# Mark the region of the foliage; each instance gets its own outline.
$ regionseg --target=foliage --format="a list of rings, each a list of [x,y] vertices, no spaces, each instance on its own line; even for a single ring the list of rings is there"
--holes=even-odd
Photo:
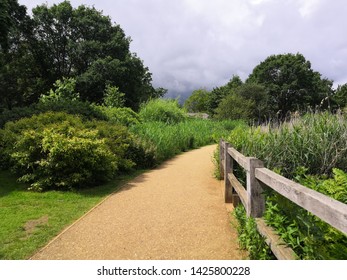
[[[205,89],[200,89],[193,91],[191,95],[186,99],[184,103],[184,107],[188,112],[197,113],[203,113],[208,111],[208,103],[210,95],[210,92]]]
[[[233,76],[226,85],[219,87],[213,89],[210,94],[209,97],[207,104],[208,111],[209,115],[213,116],[215,113],[216,108],[217,108],[222,100],[228,95],[233,92],[239,87],[243,84],[243,83],[239,76],[235,75],[233,75]]]
[[[120,108],[110,107],[98,106],[97,108],[101,111],[104,116],[106,117],[107,121],[113,124],[121,124],[128,127],[140,123],[140,118],[138,114],[131,109],[126,107]]]
[[[240,248],[248,251],[250,259],[261,260],[270,260],[275,259],[274,255],[272,254],[271,250],[265,242],[264,238],[258,233],[255,221],[253,218],[247,218],[245,209],[241,203],[240,205],[236,207],[233,213],[236,218],[238,222],[237,229]]]
[[[309,63],[302,54],[288,54],[272,55],[255,67],[246,82],[247,83],[251,82],[263,85],[269,93],[269,106],[272,110],[272,116],[278,115],[279,119],[283,120],[286,116],[288,112],[292,112],[305,110],[309,107],[319,106],[326,98],[330,99],[332,92],[332,82],[326,79],[322,79],[320,73],[312,70],[310,61]]]
[[[14,123],[10,122],[6,124],[2,135],[5,139],[4,153],[10,159],[9,164],[16,173],[21,176],[21,181],[31,183],[31,188],[35,190],[44,190],[52,188],[59,189],[66,189],[86,187],[104,182],[112,178],[116,175],[117,170],[129,168],[134,164],[124,156],[132,138],[124,127],[113,125],[100,121],[83,123],[80,118],[63,113],[46,113],[39,115],[22,119]]]
[[[59,102],[70,101],[75,101],[80,99],[79,92],[78,94],[75,90],[76,84],[76,80],[73,78],[63,78],[63,80],[58,80],[52,85],[56,88],[54,90],[50,89],[48,93],[40,96],[39,102],[43,103],[55,101]]]
[[[250,83],[246,83],[239,86],[234,92],[241,97],[246,100],[246,109],[249,103],[250,114],[249,119],[258,123],[261,123],[268,119],[270,113],[269,102],[269,97],[264,86],[257,84]]]
[[[176,155],[183,151],[187,151],[188,150],[217,142],[221,137],[225,137],[229,132],[232,129],[238,126],[245,126],[245,124],[239,121],[225,121],[221,122],[199,119],[187,119],[186,121],[175,124],[168,124],[161,122],[147,122],[131,127],[131,131],[144,141],[148,145],[155,146],[155,153],[156,163],[159,163]]]
[[[323,260],[346,259],[347,255],[346,244],[347,246],[347,236],[321,220],[309,212],[291,202],[278,194],[272,194],[268,196],[266,210],[264,217],[269,225],[276,229],[281,238],[291,247],[301,259],[319,259]],[[306,168],[300,168],[296,174],[295,178],[299,183],[345,203],[347,202],[347,174],[340,170],[336,169],[332,170],[334,175],[331,179],[327,179],[322,176],[318,176],[306,175]]]
[[[114,108],[123,107],[125,102],[125,97],[124,99],[125,94],[119,91],[119,88],[114,86],[106,85],[106,87],[103,100],[103,104],[104,106]]]
[[[232,94],[227,95],[220,103],[218,107],[215,111],[215,116],[214,116],[217,120],[221,120],[225,119],[234,120],[240,119],[247,120],[251,118],[252,113],[252,109],[255,105],[253,101],[247,99],[235,93],[230,93]]]
[[[280,170],[285,177],[292,178],[295,172],[299,167],[304,166],[308,169],[308,174],[331,174],[334,167],[347,171],[347,149],[345,144],[347,137],[347,124],[343,116],[339,115],[333,115],[329,113],[310,113],[301,118],[292,120],[290,123],[285,123],[277,128],[271,128],[271,126],[254,128],[247,130],[238,129],[231,132],[228,140],[237,149],[247,156],[253,156],[263,160],[267,167],[271,169],[275,168]]]
[[[344,203],[347,203],[347,174],[336,167],[346,170],[346,147],[347,127],[345,119],[340,115],[334,115],[327,113],[318,113],[314,114],[308,114],[303,117],[284,124],[277,128],[267,127],[247,129],[237,128],[231,132],[229,139],[233,146],[247,156],[254,156],[264,161],[266,166],[285,176],[294,180],[305,186],[320,192]],[[264,216],[268,225],[272,226],[286,243],[291,246],[300,259],[346,259],[347,255],[346,247],[347,237],[343,234],[307,211],[272,191],[266,189],[266,210]]]
[[[98,107],[93,105],[88,102],[77,100],[71,100],[64,99],[60,100],[54,99],[46,99],[45,102],[42,102],[25,107],[15,107],[10,110],[6,109],[0,114],[0,128],[4,126],[6,122],[20,120],[21,118],[28,117],[42,113],[49,112],[65,112],[69,114],[74,114],[79,116],[86,120],[96,119],[101,120],[107,120],[108,118],[107,114],[102,110]]]
[[[137,109],[141,103],[149,99],[163,94],[162,90],[153,88],[151,74],[136,54],[130,52],[130,38],[126,36],[120,26],[112,24],[111,19],[95,9],[82,5],[76,8],[72,7],[69,0],[49,7],[45,4],[35,7],[32,12],[32,16],[27,16],[25,7],[18,5],[17,1],[5,1],[12,4],[0,12],[0,22],[3,18],[4,36],[0,53],[0,107],[11,109],[15,106],[26,106],[37,102],[41,94],[49,91],[55,81],[63,79],[63,77],[76,79],[77,92],[80,93],[82,100],[101,104],[107,84],[116,87],[124,93],[125,105]],[[7,4],[2,0],[1,4]]]
[[[180,108],[177,100],[157,99],[153,99],[143,104],[139,112],[139,115],[143,121],[147,122],[151,122],[155,121],[162,122],[168,124],[173,124],[181,122],[187,119],[187,115],[185,111]]]
[[[346,84],[340,85],[337,88],[335,92],[335,93],[332,98],[333,100],[336,104],[338,108],[345,108],[347,105],[347,82]]]

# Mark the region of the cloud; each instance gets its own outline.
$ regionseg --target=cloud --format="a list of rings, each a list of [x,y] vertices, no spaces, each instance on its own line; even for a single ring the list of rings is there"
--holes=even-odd
[[[157,0],[128,0],[100,1],[86,0],[82,1],[70,0],[75,7],[81,4],[93,5],[121,25],[127,35],[132,38],[131,50],[136,52],[153,74],[154,86],[168,88],[171,96],[180,95],[184,97],[197,88],[211,88],[225,84],[234,74],[238,74],[242,79],[246,79],[255,66],[272,54],[301,52],[312,64],[313,69],[320,72],[323,76],[341,83],[347,82],[347,40],[345,34],[347,7],[344,0],[287,0],[283,1],[269,0],[177,0],[173,1]],[[19,0],[20,3],[32,6],[42,2],[33,0]],[[48,1],[48,4],[55,3],[60,1]]]

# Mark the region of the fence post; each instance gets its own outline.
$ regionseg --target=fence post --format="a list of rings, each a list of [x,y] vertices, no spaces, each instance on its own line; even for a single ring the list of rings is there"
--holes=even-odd
[[[225,142],[224,149],[224,162],[225,160],[224,169],[224,174],[225,192],[225,203],[232,203],[232,199],[233,189],[231,184],[228,178],[228,175],[231,171],[231,157],[228,153],[228,149],[230,145],[229,143]]]
[[[219,151],[219,157],[220,165],[219,163],[220,174],[221,178],[224,178],[224,167],[223,163],[224,157],[223,159],[224,155],[224,151],[225,147],[224,148],[225,143],[223,139],[220,140],[219,148],[220,146]]]
[[[251,158],[247,158],[248,162],[247,177],[247,193],[248,201],[246,209],[247,215],[255,218],[262,217],[263,213],[265,209],[265,199],[263,193],[263,189],[258,181],[255,177],[255,169],[258,168],[264,167],[263,162],[256,158],[249,157]]]

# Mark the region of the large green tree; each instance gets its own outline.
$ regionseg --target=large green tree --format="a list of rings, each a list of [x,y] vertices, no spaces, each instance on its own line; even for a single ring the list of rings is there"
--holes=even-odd
[[[215,109],[219,106],[220,102],[228,95],[232,93],[235,89],[242,85],[243,83],[241,79],[238,75],[233,75],[231,79],[230,79],[228,83],[222,86],[214,88],[211,92],[210,97],[209,95],[208,106],[207,104],[209,114],[213,115],[215,113]]]
[[[34,33],[32,44],[32,50],[39,64],[40,72],[48,87],[55,81],[64,77],[75,77],[77,81],[77,89],[80,93],[82,98],[89,101],[100,103],[103,99],[106,85],[117,86],[121,92],[125,93],[126,105],[136,107],[143,101],[151,97],[156,93],[151,84],[151,75],[140,59],[129,50],[130,40],[119,25],[112,24],[111,19],[95,9],[82,5],[74,9],[67,0],[59,4],[49,7],[42,5],[33,9]]]
[[[311,64],[302,54],[288,54],[272,55],[255,67],[245,83],[255,83],[263,85],[269,93],[269,104],[273,115],[277,114],[281,120],[289,113],[298,110],[305,110],[309,107],[314,107],[320,105],[326,99],[326,106],[329,106],[329,99],[332,93],[332,82],[322,78],[320,73],[311,69]]]
[[[186,108],[188,112],[195,113],[204,113],[208,112],[208,104],[211,93],[208,90],[204,89],[197,89],[199,90],[194,90],[190,96],[185,100],[184,104],[184,108]]]
[[[87,7],[82,5],[74,9],[68,0],[54,6],[40,5],[33,9],[33,14],[31,18],[26,15],[25,7],[19,5],[16,0],[0,0],[0,6],[7,8],[0,11],[1,29],[1,37],[2,41],[0,60],[0,78],[1,98],[5,96],[8,100],[3,107],[19,106],[36,102],[41,94],[48,92],[56,81],[65,78],[74,78],[76,82],[76,88],[82,99],[97,103],[102,103],[106,86],[116,87],[125,94],[125,105],[136,109],[145,100],[162,95],[163,91],[153,89],[151,74],[140,58],[135,54],[130,52],[129,46],[131,41],[125,34],[119,25],[112,23],[110,18],[94,8]],[[8,7],[9,2],[17,3],[14,7],[15,13]],[[7,18],[14,18],[15,20],[9,22]]]
[[[27,35],[31,32],[32,28],[29,16],[26,13],[26,7],[18,4],[17,0],[0,0],[0,108],[10,108],[23,105],[37,88],[36,87],[40,82],[35,79],[37,73],[35,63],[32,56],[28,50],[28,43],[26,39]]]

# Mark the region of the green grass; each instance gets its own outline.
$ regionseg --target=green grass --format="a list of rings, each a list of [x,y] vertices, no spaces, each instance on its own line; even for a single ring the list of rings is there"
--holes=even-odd
[[[121,176],[116,180],[104,185],[82,191],[70,192],[50,191],[41,193],[29,192],[26,185],[18,183],[15,177],[7,171],[0,171],[0,259],[27,259],[40,248],[70,224],[80,217],[109,194],[116,190],[126,182],[140,173],[140,171],[128,176]],[[35,221],[42,221],[40,222],[35,227]],[[27,225],[31,223],[31,227]]]

